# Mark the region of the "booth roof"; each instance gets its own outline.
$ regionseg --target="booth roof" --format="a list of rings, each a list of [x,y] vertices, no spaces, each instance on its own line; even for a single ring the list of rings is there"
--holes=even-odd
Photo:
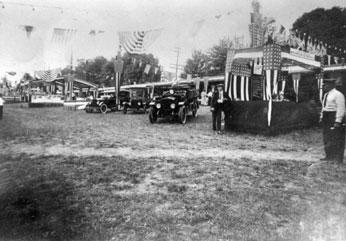
[[[318,62],[316,56],[308,53],[290,48],[286,46],[281,46],[281,54],[282,62],[283,66],[287,67],[292,66],[299,66],[309,70],[313,70],[322,66],[319,60]],[[233,63],[243,64],[247,64],[254,59],[263,58],[263,46],[259,46],[261,47],[241,49],[235,50],[234,56]]]

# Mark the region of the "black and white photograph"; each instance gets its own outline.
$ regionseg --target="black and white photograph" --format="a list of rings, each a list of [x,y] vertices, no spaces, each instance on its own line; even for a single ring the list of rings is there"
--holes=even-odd
[[[346,160],[345,156],[346,122],[346,0],[9,0],[0,0],[0,241],[346,241]]]

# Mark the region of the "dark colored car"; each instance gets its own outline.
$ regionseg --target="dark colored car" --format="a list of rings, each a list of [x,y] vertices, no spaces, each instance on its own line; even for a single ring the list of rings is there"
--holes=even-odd
[[[91,113],[96,112],[106,113],[109,111],[113,111],[117,110],[116,99],[114,96],[102,96],[101,98],[93,99],[86,105],[85,109],[87,113]]]
[[[127,90],[121,90],[119,94],[120,107],[124,107],[124,104],[128,102],[130,99],[130,92]]]
[[[129,111],[142,111],[146,112],[149,105],[148,106],[150,99],[149,91],[148,87],[144,86],[135,86],[128,88],[129,94],[129,96],[128,101],[124,101],[123,104],[123,113],[125,114]]]
[[[162,118],[169,117],[173,120],[173,119],[178,118],[179,122],[183,124],[186,124],[187,115],[191,113],[193,117],[197,117],[197,111],[199,107],[198,102],[198,93],[194,85],[184,84],[177,84],[172,86],[169,90],[163,92],[162,96],[157,97],[150,102],[149,117],[150,122],[152,123],[156,122],[158,118]]]

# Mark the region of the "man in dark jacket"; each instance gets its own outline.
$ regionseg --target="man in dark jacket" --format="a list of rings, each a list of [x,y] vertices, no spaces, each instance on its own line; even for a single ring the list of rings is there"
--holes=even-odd
[[[221,120],[222,112],[224,111],[224,107],[225,103],[226,102],[230,99],[229,98],[226,92],[224,91],[223,86],[224,85],[220,84],[218,86],[217,84],[217,89],[218,90],[214,91],[211,102],[212,119],[213,125],[213,129],[215,132],[216,130],[218,134],[221,134]]]

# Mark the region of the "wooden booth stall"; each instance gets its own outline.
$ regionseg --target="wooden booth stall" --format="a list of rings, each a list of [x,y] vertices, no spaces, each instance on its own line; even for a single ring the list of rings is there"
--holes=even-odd
[[[322,97],[322,88],[321,61],[320,57],[315,55],[286,46],[282,46],[273,43],[258,47],[229,51],[230,63],[230,71],[226,73],[225,84],[225,88],[231,99],[231,119],[226,121],[228,129],[253,133],[274,134],[285,132],[290,130],[308,127],[312,126],[318,123],[320,101]]]

